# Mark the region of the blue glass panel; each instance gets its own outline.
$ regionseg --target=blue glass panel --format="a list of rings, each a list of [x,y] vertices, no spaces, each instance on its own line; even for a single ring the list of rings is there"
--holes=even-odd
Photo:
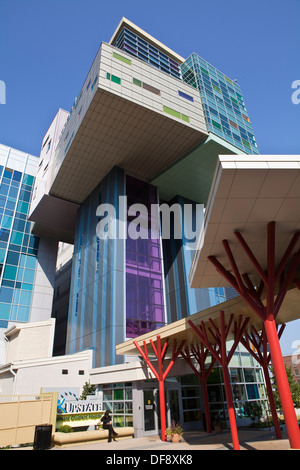
[[[6,263],[7,264],[13,265],[16,266],[18,265],[20,254],[16,252],[13,252],[9,251],[7,256]]]
[[[2,227],[6,229],[10,229],[12,224],[12,217],[10,216],[4,215],[2,219],[1,226]]]
[[[0,319],[3,320],[9,320],[10,309],[11,305],[10,304],[0,303]]]
[[[19,304],[22,305],[26,306],[30,306],[32,293],[29,291],[21,291],[19,300]]]
[[[258,386],[255,384],[246,384],[247,391],[248,397],[249,400],[253,399],[257,399],[261,398],[259,396]]]
[[[16,277],[17,271],[17,267],[15,266],[10,266],[6,265],[3,276],[4,278],[10,280],[14,280]]]
[[[19,289],[15,289],[14,292],[13,300],[13,304],[19,304],[20,292],[20,290]]]
[[[25,228],[25,221],[20,219],[15,219],[14,222],[13,226],[13,230],[14,230],[18,231],[23,232]]]
[[[17,182],[21,181],[22,173],[18,171],[15,170],[13,174],[13,178],[11,178],[15,181],[19,181]]]
[[[11,170],[7,168],[6,167],[3,174],[3,178],[11,179],[12,178],[13,170]]]
[[[11,303],[12,301],[13,293],[13,289],[12,289],[5,287],[1,287],[0,292],[0,302]]]
[[[24,269],[19,267],[17,277],[17,281],[21,282],[23,278]],[[23,256],[22,254],[21,257]]]
[[[9,185],[2,183],[1,187],[0,188],[0,195],[2,195],[6,196],[8,193],[9,189]]]
[[[11,188],[10,186],[9,195],[9,196],[16,199],[18,196],[18,188],[12,186]]]
[[[180,96],[192,102],[194,101],[193,97],[179,90],[178,92],[179,96]]]
[[[26,174],[24,174],[23,177],[22,183],[27,185],[32,186],[34,181],[34,177],[30,175]]]
[[[34,269],[36,268],[37,259],[35,257],[31,256],[26,256],[26,260],[25,265],[27,268]]]
[[[12,305],[11,310],[10,317],[10,321],[16,321],[17,319],[18,309],[18,305]]]
[[[36,271],[32,270],[25,269],[23,280],[23,281],[27,283],[31,283],[33,284],[34,282],[35,272]]]
[[[17,319],[19,321],[27,322],[29,318],[30,307],[19,306],[18,310],[18,314]]]
[[[33,284],[30,284],[22,283],[22,290],[27,290],[32,291],[33,289]]]

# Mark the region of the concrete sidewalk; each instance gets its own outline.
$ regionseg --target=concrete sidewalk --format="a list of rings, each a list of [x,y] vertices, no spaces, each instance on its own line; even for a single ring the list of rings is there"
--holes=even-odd
[[[159,436],[154,436],[129,439],[121,439],[115,442],[108,443],[108,441],[96,443],[69,446],[61,448],[55,447],[50,450],[100,450],[117,452],[121,450],[144,451],[142,450],[170,452],[177,451],[214,450],[233,450],[232,443],[231,434],[229,430],[225,430],[220,434],[213,433],[209,435],[206,432],[196,431],[185,432],[181,439],[181,443],[175,444],[169,441],[163,443]],[[283,433],[283,439],[277,440],[274,432],[270,431],[252,430],[239,430],[240,450],[290,450],[290,445],[286,433]]]

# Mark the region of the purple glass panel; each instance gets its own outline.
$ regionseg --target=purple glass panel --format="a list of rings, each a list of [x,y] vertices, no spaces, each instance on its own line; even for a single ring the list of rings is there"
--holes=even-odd
[[[126,337],[132,338],[153,330],[162,326],[165,324],[164,311],[164,302],[162,276],[162,263],[161,258],[160,243],[158,239],[142,239],[132,240],[127,235],[126,249]],[[151,204],[157,204],[157,191],[155,187],[131,177],[127,177],[126,181],[128,206],[134,203],[139,203],[143,204],[147,207],[149,215],[148,225],[150,230],[152,222],[157,228],[158,224],[158,220],[150,221],[151,208]]]

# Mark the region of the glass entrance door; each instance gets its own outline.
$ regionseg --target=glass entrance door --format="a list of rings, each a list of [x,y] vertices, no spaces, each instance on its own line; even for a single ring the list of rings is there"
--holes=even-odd
[[[143,392],[144,406],[144,431],[154,431],[156,430],[155,409],[155,399],[154,390],[144,390]]]
[[[168,419],[169,423],[168,424],[169,426],[175,424],[175,425],[180,422],[180,414],[179,399],[178,390],[168,390],[168,402],[167,400],[168,406]]]

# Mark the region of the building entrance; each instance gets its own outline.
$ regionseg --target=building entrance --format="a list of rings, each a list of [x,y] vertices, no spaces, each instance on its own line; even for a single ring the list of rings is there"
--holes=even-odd
[[[155,388],[153,389],[143,390],[143,408],[144,430],[145,433],[154,434],[159,434],[161,427],[159,411],[160,410],[159,397],[159,390]],[[166,423],[167,427],[178,423],[182,423],[182,408],[180,405],[179,389],[167,389],[165,392],[166,414]]]
[[[156,406],[156,399],[155,394],[156,396],[156,390],[145,390],[143,391],[143,395],[144,407],[143,405],[144,413],[144,431],[146,432],[153,431],[153,432],[157,430],[157,423],[155,410]]]

